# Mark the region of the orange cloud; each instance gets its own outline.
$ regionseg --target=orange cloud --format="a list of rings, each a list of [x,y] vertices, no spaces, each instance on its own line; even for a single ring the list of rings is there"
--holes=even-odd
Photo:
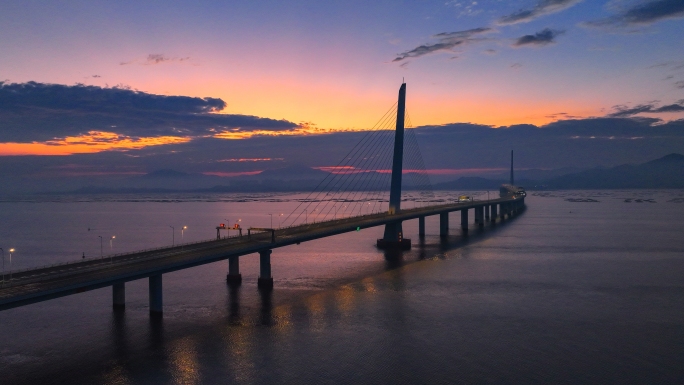
[[[184,143],[192,139],[188,137],[178,137],[172,136],[150,137],[135,138],[110,132],[91,131],[83,135],[62,138],[43,142],[21,143],[0,143],[0,156],[25,155],[69,155],[81,153],[95,153],[104,151],[117,150],[123,151],[133,149],[138,149],[150,146]]]

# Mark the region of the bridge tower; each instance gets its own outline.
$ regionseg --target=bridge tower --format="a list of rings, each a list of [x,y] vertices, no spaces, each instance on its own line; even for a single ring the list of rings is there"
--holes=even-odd
[[[514,175],[513,158],[513,150],[511,150],[511,161],[510,178],[510,185],[513,186],[514,186]]]
[[[401,190],[403,166],[404,128],[405,112],[406,84],[402,83],[399,92],[397,110],[396,126],[390,191],[389,210],[390,215],[397,214],[400,212],[401,198]],[[383,238],[377,240],[377,246],[382,249],[399,249],[406,250],[410,249],[411,243],[410,239],[403,238],[402,221],[387,223],[386,225]]]

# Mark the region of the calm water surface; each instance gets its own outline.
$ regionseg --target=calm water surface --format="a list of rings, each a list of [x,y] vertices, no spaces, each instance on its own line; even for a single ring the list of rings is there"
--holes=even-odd
[[[274,250],[271,260],[276,289],[270,294],[260,294],[256,288],[259,261],[255,254],[240,258],[244,284],[237,290],[225,285],[227,262],[219,262],[164,275],[164,316],[160,319],[149,318],[146,279],[127,283],[125,312],[113,312],[108,288],[0,312],[0,384],[128,384],[409,383],[510,383],[605,384],[684,383],[684,206],[683,191],[542,192],[528,197],[526,211],[516,218],[461,237],[457,213],[452,214],[449,239],[438,239],[438,217],[427,218],[427,237],[421,242],[417,236],[417,221],[405,222],[404,232],[413,239],[413,249],[397,258],[377,250],[374,245],[383,228],[368,229]],[[216,224],[240,219],[245,226],[270,226],[270,212],[275,224],[298,204],[292,196],[278,195],[196,195],[135,197],[58,197],[0,202],[0,248],[17,248],[12,257],[13,269],[100,256],[100,250],[104,254],[168,245],[174,239],[187,242],[213,238]],[[626,198],[653,199],[655,203],[624,202]],[[599,202],[570,202],[578,197]],[[455,194],[441,194],[448,200]]]

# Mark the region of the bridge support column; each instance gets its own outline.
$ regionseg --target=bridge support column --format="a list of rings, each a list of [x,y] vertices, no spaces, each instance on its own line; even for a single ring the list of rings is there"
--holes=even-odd
[[[498,218],[497,208],[497,204],[492,204],[490,207],[491,211],[491,215],[490,218],[492,222],[496,222],[497,216]]]
[[[264,289],[269,290],[273,288],[273,279],[271,275],[271,268],[270,257],[273,250],[265,250],[259,251],[260,261],[260,275],[258,279],[258,289]]]
[[[155,314],[161,314],[163,311],[162,281],[162,275],[158,274],[149,277],[149,301],[150,313]]]
[[[228,259],[229,265],[229,271],[227,276],[227,280],[228,284],[235,285],[240,285],[242,281],[241,275],[239,271],[239,257],[233,257]]]
[[[490,213],[491,206],[490,205],[486,205],[485,207],[484,205],[484,221],[486,222],[490,221],[491,214]]]
[[[420,217],[418,218],[419,222],[418,224],[419,230],[419,237],[424,237],[425,235],[425,217]]]
[[[122,282],[112,285],[113,303],[113,307],[116,309],[123,309],[125,306],[125,283]]]
[[[448,236],[449,220],[449,214],[450,213],[446,212],[445,213],[441,213],[439,214],[440,218],[440,237],[444,237]]]
[[[476,224],[480,227],[484,227],[484,212],[485,206],[475,207],[475,220]]]
[[[466,209],[462,209],[461,212],[461,227],[463,232],[466,233],[468,232],[468,221],[469,223],[468,216],[468,210]]]

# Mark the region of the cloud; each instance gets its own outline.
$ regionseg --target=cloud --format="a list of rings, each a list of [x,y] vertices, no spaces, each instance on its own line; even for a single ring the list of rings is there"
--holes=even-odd
[[[162,54],[148,54],[145,60],[134,60],[118,63],[121,65],[139,64],[140,65],[154,65],[163,63],[168,62],[182,62],[190,60],[190,57],[169,57]]]
[[[584,25],[596,27],[646,25],[667,19],[684,17],[684,1],[680,0],[651,0],[647,1],[642,1],[627,8],[617,14],[605,19],[601,19],[584,23]]]
[[[525,35],[517,39],[513,45],[514,47],[529,46],[542,46],[550,44],[555,43],[555,38],[565,32],[561,30],[553,30],[546,28],[539,32],[538,32],[533,35]]]
[[[67,137],[76,137],[93,132],[109,132],[132,138],[173,136],[178,137],[192,137],[216,135],[225,131],[238,132],[258,131],[263,132],[289,131],[299,128],[298,124],[288,121],[233,114],[218,114],[227,107],[224,101],[217,98],[156,95],[126,88],[104,88],[95,86],[46,84],[33,82],[23,83],[12,83],[0,82],[0,142],[44,142]]]
[[[675,103],[659,107],[656,107],[655,102],[651,103],[641,104],[630,108],[623,105],[619,105],[612,107],[617,111],[607,115],[609,117],[617,117],[615,118],[630,117],[642,113],[663,113],[684,112],[684,98]]]
[[[679,88],[680,89],[684,89],[684,80],[682,81],[678,81],[674,83],[675,87]]]
[[[474,36],[493,31],[491,28],[477,28],[461,31],[440,33],[432,36],[432,38],[437,39],[437,42],[433,44],[425,44],[404,52],[397,55],[393,62],[399,62],[409,58],[417,58],[434,52],[445,51],[451,51],[456,47],[483,40],[482,38],[476,38]]]
[[[520,63],[515,63],[511,65],[510,64],[510,68],[512,68],[517,69],[522,67],[523,65]]]
[[[530,9],[522,9],[512,14],[500,18],[496,23],[500,25],[507,25],[519,23],[529,22],[539,17],[558,12],[569,8],[582,1],[583,0],[540,0],[535,6]]]

